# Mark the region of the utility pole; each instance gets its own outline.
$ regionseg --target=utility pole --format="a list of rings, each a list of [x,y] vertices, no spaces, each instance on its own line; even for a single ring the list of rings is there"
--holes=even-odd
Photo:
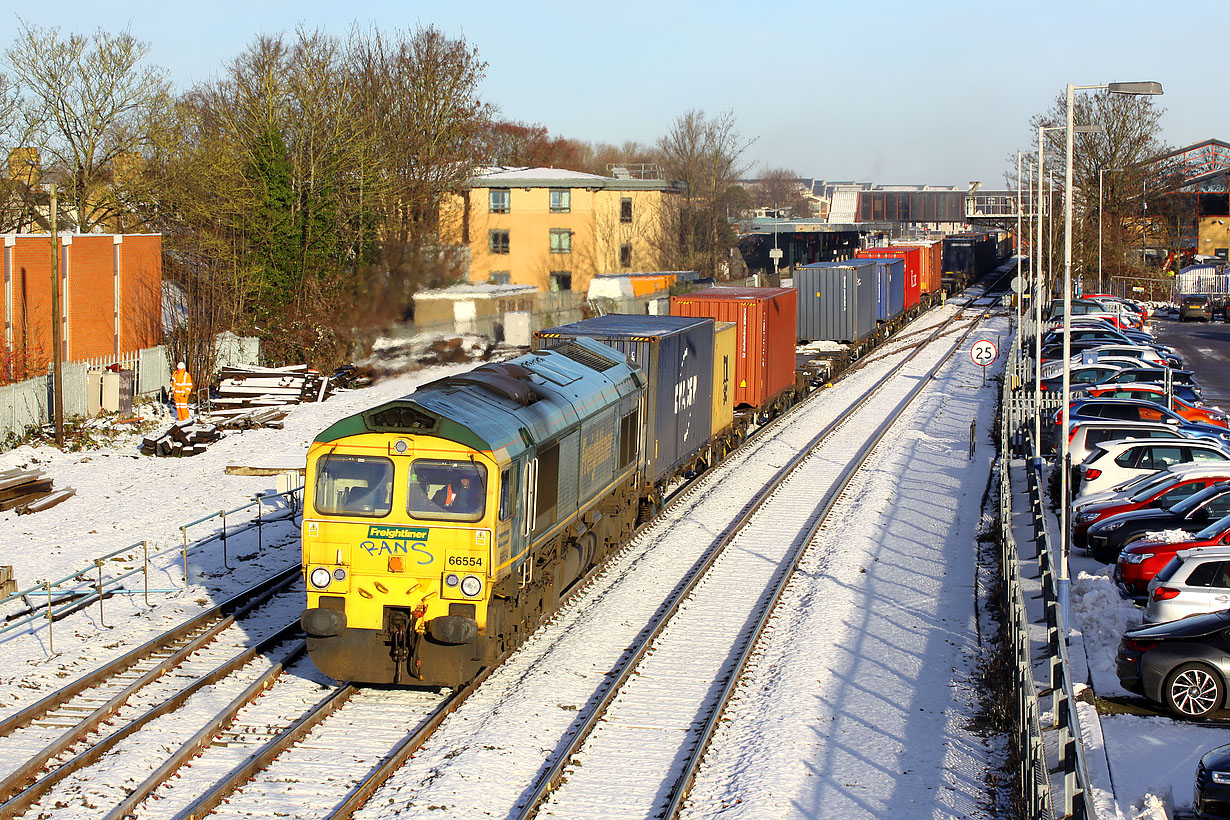
[[[59,240],[57,226],[57,204],[56,187],[53,182],[50,186],[50,213],[52,290],[53,379],[54,418],[56,446],[62,449],[64,444],[63,414],[62,353],[62,318],[60,304],[60,295]]]

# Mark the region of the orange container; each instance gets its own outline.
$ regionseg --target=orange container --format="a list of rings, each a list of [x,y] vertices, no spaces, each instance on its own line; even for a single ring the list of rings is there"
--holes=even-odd
[[[797,330],[797,291],[793,288],[754,288],[716,287],[671,297],[671,315],[687,317],[708,317],[720,322],[736,323],[735,383],[734,402],[736,410],[767,408],[778,396],[795,384],[795,342]]]
[[[919,276],[919,287],[920,297],[935,293],[942,289],[941,275],[942,255],[942,241],[922,241],[914,243],[897,241],[892,243],[889,247],[898,248],[922,248],[922,257]]]

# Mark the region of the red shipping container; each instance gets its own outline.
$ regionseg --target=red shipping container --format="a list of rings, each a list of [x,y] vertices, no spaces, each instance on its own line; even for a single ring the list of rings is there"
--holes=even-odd
[[[671,315],[687,317],[706,317],[736,323],[735,387],[734,408],[767,408],[779,395],[793,386],[795,379],[795,343],[797,331],[797,291],[793,288],[716,287],[671,297]]]
[[[922,247],[891,246],[887,247],[868,248],[860,250],[855,254],[856,258],[900,258],[904,260],[905,281],[904,286],[904,309],[908,310],[916,306],[920,300],[921,270],[924,256]]]
[[[942,241],[921,241],[914,243],[897,241],[889,247],[898,248],[920,248],[923,254],[920,270],[920,296],[934,294],[942,289],[941,275],[942,271]]]

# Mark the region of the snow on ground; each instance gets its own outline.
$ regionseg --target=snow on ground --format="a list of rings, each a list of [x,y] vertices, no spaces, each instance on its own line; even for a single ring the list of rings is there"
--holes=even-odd
[[[93,559],[136,543],[130,566],[141,566],[140,541],[150,541],[150,554],[182,544],[181,526],[222,509],[233,509],[252,501],[255,494],[276,491],[277,478],[226,475],[227,465],[303,467],[308,446],[316,434],[338,419],[413,391],[416,385],[474,367],[471,363],[429,368],[385,380],[367,389],[340,391],[324,402],[292,406],[283,430],[261,429],[229,432],[200,455],[184,458],[146,457],[137,452],[140,436],[126,436],[99,450],[70,453],[46,446],[25,446],[0,454],[0,469],[16,467],[43,469],[58,488],[75,487],[76,496],[49,510],[25,516],[0,512],[0,563],[13,565],[19,589],[47,580],[56,580],[88,567],[85,579],[93,578]],[[183,589],[183,572],[176,552],[151,561],[151,588],[172,591],[152,594],[147,608],[140,594],[107,599],[100,622],[97,606],[54,625],[51,640],[43,623],[33,632],[22,629],[0,635],[0,718],[202,610],[227,598],[252,581],[299,562],[299,533],[293,520],[265,527],[265,549],[257,554],[255,531],[227,541],[232,572],[223,567],[221,545],[215,538],[190,557],[190,585]],[[216,520],[189,529],[190,542],[207,538],[219,529]],[[141,589],[140,575],[127,583],[128,589]],[[278,516],[277,505],[269,505],[263,514]]]
[[[988,769],[994,769],[995,745],[969,728],[977,708],[974,677],[980,650],[976,627],[975,544],[981,525],[981,504],[994,458],[994,444],[988,433],[995,410],[997,382],[982,385],[982,372],[967,359],[972,340],[1007,328],[1001,319],[985,323],[945,367],[873,456],[872,468],[848,490],[833,516],[841,524],[825,528],[808,551],[748,672],[739,699],[728,710],[692,791],[686,817],[763,818],[984,817],[992,811],[987,796]],[[969,459],[970,421],[977,421],[977,453]]]

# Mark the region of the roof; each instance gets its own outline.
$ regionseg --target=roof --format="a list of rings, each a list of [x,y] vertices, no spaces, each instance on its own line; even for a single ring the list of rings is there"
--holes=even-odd
[[[685,187],[681,181],[608,177],[563,169],[540,167],[501,168],[488,168],[470,179],[468,183],[471,188],[581,188],[599,190],[683,191]]]
[[[482,284],[460,284],[437,290],[420,291],[413,296],[416,301],[449,300],[477,297],[497,298],[502,296],[519,295],[526,295],[537,292],[538,288],[532,285],[510,284]]]

